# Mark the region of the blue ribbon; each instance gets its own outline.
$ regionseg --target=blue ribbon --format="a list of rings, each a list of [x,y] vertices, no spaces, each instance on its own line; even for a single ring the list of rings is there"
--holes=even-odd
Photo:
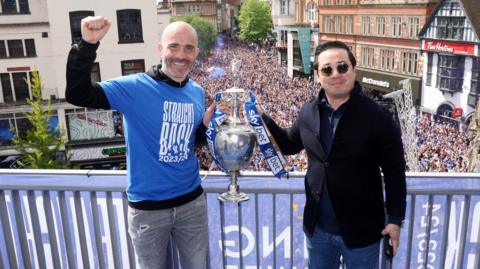
[[[208,127],[206,131],[206,138],[208,146],[212,156],[212,158],[215,163],[220,170],[225,173],[229,173],[228,172],[220,163],[216,157],[217,156],[216,151],[215,144],[215,140],[217,132],[217,127],[221,125],[227,118],[227,114],[218,109],[216,109],[211,119]],[[215,95],[215,99],[218,104],[221,99],[221,92],[217,92]]]
[[[245,108],[248,120],[252,128],[256,132],[258,147],[259,145],[260,150],[270,169],[275,176],[279,178],[283,175],[288,175],[288,172],[284,169],[287,167],[287,163],[282,153],[274,147],[274,142],[270,138],[269,131],[265,126],[262,119],[258,113],[256,106],[256,99],[252,91],[249,91],[250,101],[245,101]]]

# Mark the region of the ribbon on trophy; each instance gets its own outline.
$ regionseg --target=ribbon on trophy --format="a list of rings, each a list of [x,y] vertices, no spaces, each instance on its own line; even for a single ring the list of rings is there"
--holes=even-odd
[[[253,130],[255,131],[258,145],[262,154],[274,176],[279,178],[284,175],[288,176],[288,172],[286,171],[287,163],[282,153],[278,149],[270,135],[268,130],[265,126],[256,108],[256,99],[252,91],[249,91],[250,101],[245,101],[245,109],[248,121]],[[206,132],[206,140],[214,162],[221,171],[227,173],[227,171],[220,163],[216,157],[217,156],[215,146],[215,139],[217,132],[217,127],[221,125],[227,118],[227,114],[217,109],[216,110],[210,122]],[[221,99],[221,93],[219,92],[215,94],[215,99],[218,103]]]
[[[217,156],[215,146],[215,141],[214,143],[217,133],[217,127],[223,123],[227,118],[227,114],[218,109],[216,109],[211,119],[208,127],[206,132],[206,136],[207,144],[211,153],[212,153],[211,156],[214,162],[217,166],[222,172],[227,173],[228,171],[221,165],[216,157]],[[215,99],[217,103],[219,103],[221,99],[221,92],[217,92],[215,95]]]
[[[283,155],[274,144],[273,139],[270,139],[269,131],[265,126],[256,108],[256,99],[252,91],[249,91],[250,101],[245,101],[245,109],[247,116],[248,121],[251,127],[255,130],[257,137],[257,142],[261,152],[268,165],[270,169],[276,177],[280,178],[281,176],[286,174],[288,177],[288,172],[284,169],[287,167],[287,163]]]

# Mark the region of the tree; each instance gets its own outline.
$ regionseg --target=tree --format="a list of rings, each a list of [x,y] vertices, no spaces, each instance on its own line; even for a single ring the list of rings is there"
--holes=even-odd
[[[24,168],[41,169],[49,169],[66,168],[67,162],[65,158],[58,156],[60,151],[64,147],[63,132],[59,130],[58,126],[53,128],[49,125],[52,119],[52,111],[50,99],[45,107],[42,103],[42,89],[41,80],[37,70],[32,71],[31,87],[33,100],[28,99],[25,101],[31,106],[31,111],[23,112],[31,127],[24,135],[17,132],[11,122],[10,127],[14,135],[12,142],[16,150],[21,154],[22,158],[19,162],[20,166]]]
[[[216,36],[217,34],[215,24],[212,22],[202,18],[196,14],[186,14],[184,15],[176,16],[171,19],[171,22],[179,21],[183,21],[188,23],[197,31],[200,51],[199,56],[201,58],[205,58],[211,51],[214,48]]]
[[[267,1],[255,0],[246,0],[242,5],[240,10],[240,14],[238,18],[240,31],[239,38],[249,43],[253,43],[257,44],[265,40],[267,36],[270,32],[272,28],[272,20],[270,6]]]

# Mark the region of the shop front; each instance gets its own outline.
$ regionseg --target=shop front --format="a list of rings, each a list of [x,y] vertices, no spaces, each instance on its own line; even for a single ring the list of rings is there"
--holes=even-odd
[[[356,77],[357,81],[361,84],[364,91],[374,97],[379,97],[385,94],[398,90],[402,88],[400,81],[407,79],[410,79],[412,94],[413,102],[414,106],[420,105],[421,91],[421,78],[415,77],[402,76],[393,74],[390,74],[368,70],[369,71],[358,68],[356,70]]]

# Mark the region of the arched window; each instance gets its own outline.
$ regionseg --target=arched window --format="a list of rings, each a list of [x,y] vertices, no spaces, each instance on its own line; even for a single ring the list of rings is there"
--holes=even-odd
[[[317,6],[315,2],[309,2],[306,7],[305,12],[305,17],[308,21],[309,22],[317,22],[318,19],[317,18],[318,11],[317,10]]]

